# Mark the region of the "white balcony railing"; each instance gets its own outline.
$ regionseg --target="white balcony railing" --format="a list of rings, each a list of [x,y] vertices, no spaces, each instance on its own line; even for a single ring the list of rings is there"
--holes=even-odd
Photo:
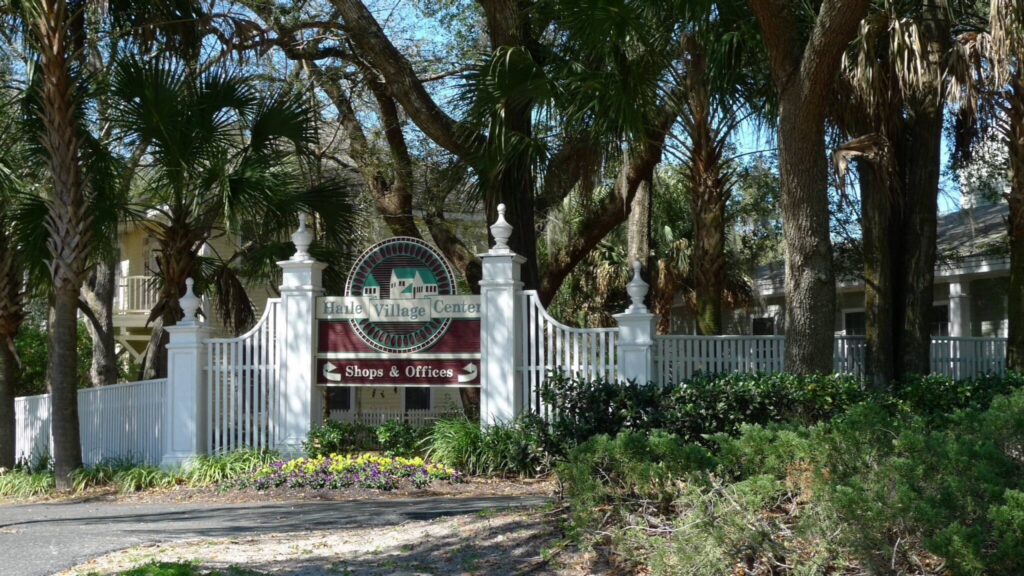
[[[159,294],[154,278],[150,276],[127,276],[118,278],[118,286],[114,306],[114,314],[148,314],[158,300]]]

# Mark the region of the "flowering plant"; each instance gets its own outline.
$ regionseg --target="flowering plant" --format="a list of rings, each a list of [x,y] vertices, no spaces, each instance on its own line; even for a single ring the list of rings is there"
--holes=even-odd
[[[242,486],[262,490],[278,487],[322,489],[341,489],[352,487],[381,490],[397,489],[402,481],[407,481],[417,488],[423,488],[435,481],[445,481],[456,483],[464,481],[463,475],[453,469],[442,465],[426,462],[421,458],[387,457],[373,454],[347,455],[333,454],[311,458],[300,458],[288,461],[277,461],[258,469],[250,476],[243,480]]]

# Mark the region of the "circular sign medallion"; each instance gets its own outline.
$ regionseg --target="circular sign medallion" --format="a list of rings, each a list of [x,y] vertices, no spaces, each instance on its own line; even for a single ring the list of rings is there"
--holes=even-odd
[[[365,319],[348,320],[356,333],[370,348],[387,353],[410,353],[425,350],[434,344],[445,334],[451,323],[451,318],[431,318],[427,307],[432,296],[455,295],[455,277],[448,263],[432,246],[421,240],[409,237],[395,237],[376,244],[365,251],[354,263],[346,284],[345,295],[367,297],[377,306],[400,306],[404,313],[414,315],[395,322],[372,321]],[[425,321],[416,321],[417,300],[423,301]]]

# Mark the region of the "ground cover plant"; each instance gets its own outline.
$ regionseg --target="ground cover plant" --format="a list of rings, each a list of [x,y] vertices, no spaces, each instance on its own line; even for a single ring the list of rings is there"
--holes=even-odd
[[[391,457],[373,454],[349,455],[328,455],[312,458],[300,458],[288,461],[280,460],[261,467],[239,481],[241,487],[262,490],[277,488],[343,489],[352,487],[376,490],[393,490],[406,483],[416,488],[424,488],[434,481],[461,482],[465,479],[458,471],[440,464],[429,463],[420,458]]]
[[[629,431],[594,437],[572,450],[558,469],[570,510],[570,526],[583,541],[608,547],[611,557],[633,569],[658,574],[864,574],[1007,575],[1024,573],[1024,392],[1019,375],[956,384],[939,382],[932,389],[936,402],[923,401],[930,378],[907,383],[894,399],[864,399],[825,421],[739,425],[738,431],[712,434],[699,443],[667,432]]]
[[[234,567],[230,567],[224,570],[204,570],[194,564],[173,562],[169,563],[162,562],[158,563],[146,564],[121,573],[120,576],[260,576],[264,573]]]

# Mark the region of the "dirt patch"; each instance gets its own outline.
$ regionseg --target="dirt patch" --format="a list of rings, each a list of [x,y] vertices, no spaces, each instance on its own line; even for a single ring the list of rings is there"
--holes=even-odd
[[[232,566],[274,574],[313,576],[346,574],[353,575],[434,575],[467,574],[507,575],[528,574],[570,576],[605,573],[589,565],[584,557],[567,550],[559,527],[560,512],[541,510],[492,512],[422,521],[412,521],[394,526],[345,530],[313,531],[221,540],[196,540],[164,545],[141,546],[105,555],[60,574],[66,576],[91,573],[110,575],[153,561],[196,563],[204,569],[224,569]]]

